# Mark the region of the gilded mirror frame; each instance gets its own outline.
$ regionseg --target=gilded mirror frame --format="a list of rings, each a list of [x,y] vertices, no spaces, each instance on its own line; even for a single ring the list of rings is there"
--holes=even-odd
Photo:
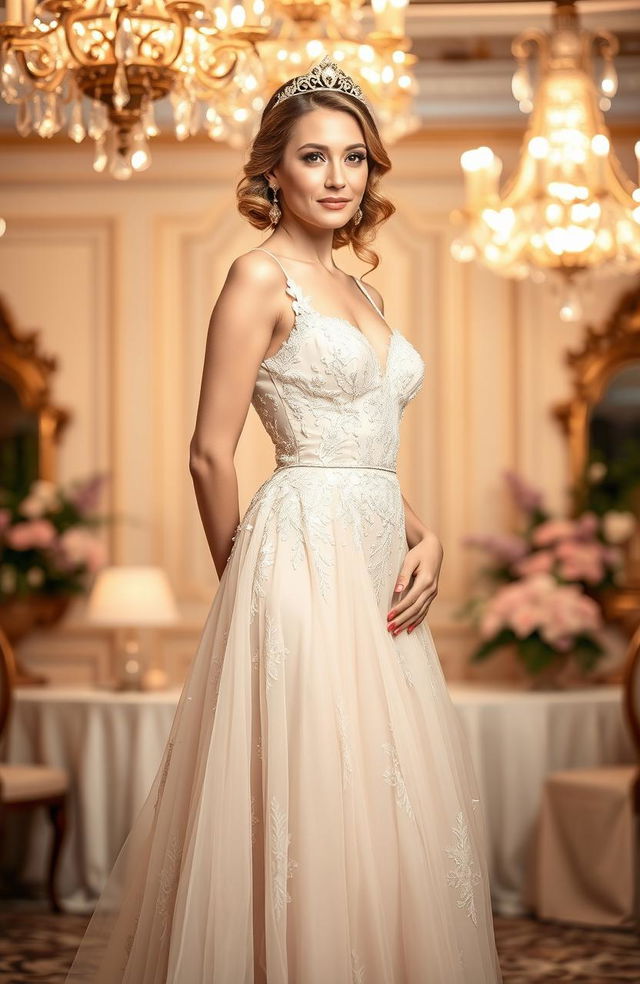
[[[51,396],[52,377],[58,366],[58,359],[41,351],[39,341],[39,330],[19,331],[5,299],[0,295],[0,377],[15,390],[23,407],[33,412],[37,418],[38,436],[38,478],[55,482],[57,478],[57,448],[64,430],[73,417],[68,410],[53,403]]]

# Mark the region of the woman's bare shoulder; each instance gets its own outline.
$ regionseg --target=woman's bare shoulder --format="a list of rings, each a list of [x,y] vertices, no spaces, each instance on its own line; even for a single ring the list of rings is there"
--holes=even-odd
[[[264,251],[253,249],[237,257],[230,266],[227,279],[236,286],[271,291],[278,287],[282,289],[283,273],[274,259],[267,255]]]

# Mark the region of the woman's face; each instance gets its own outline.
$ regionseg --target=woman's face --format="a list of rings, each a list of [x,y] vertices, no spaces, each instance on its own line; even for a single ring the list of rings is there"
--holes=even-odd
[[[289,215],[315,228],[336,229],[345,225],[357,211],[365,189],[368,173],[367,149],[360,125],[349,112],[325,108],[316,108],[298,118],[294,125],[280,163],[271,175],[271,183],[279,189],[278,200],[285,217]]]

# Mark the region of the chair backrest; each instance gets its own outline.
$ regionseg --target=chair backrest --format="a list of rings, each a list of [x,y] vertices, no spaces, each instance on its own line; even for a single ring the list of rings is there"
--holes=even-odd
[[[625,713],[640,761],[640,623],[632,635],[628,646],[623,679],[624,693],[623,697]]]
[[[4,631],[0,627],[0,742],[8,719],[12,701],[12,690],[16,676],[15,656],[10,642]]]

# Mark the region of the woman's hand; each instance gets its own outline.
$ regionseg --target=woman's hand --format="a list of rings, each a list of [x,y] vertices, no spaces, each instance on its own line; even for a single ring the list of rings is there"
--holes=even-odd
[[[427,531],[423,538],[407,552],[398,577],[394,594],[401,593],[412,578],[413,582],[405,597],[392,606],[388,614],[388,630],[395,635],[404,628],[410,631],[424,619],[431,603],[437,594],[439,576],[444,553],[441,542],[433,532]]]

